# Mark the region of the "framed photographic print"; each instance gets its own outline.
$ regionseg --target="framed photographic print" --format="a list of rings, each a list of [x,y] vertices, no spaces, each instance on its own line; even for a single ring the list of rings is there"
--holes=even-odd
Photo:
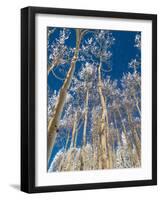
[[[29,193],[107,188],[153,185],[157,185],[157,16],[153,14],[143,14],[101,11],[66,9],[54,8],[29,7],[21,9],[21,190]]]

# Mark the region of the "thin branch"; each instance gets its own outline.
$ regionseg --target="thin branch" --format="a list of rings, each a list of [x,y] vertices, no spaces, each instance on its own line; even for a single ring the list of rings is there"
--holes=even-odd
[[[66,78],[62,78],[55,74],[54,70],[51,70],[54,77],[62,81],[66,80],[64,79]]]
[[[110,66],[109,70],[106,70],[101,67],[101,71],[105,72],[109,72],[113,70],[112,69]]]

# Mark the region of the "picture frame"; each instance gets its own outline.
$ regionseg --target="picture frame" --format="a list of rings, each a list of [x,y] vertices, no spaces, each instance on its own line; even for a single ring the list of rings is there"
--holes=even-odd
[[[84,10],[38,7],[27,7],[21,9],[21,190],[28,193],[49,192],[53,192],[75,190],[98,189],[124,187],[140,186],[157,185],[157,15],[153,14],[132,13],[116,12],[106,11]],[[150,119],[151,129],[146,137],[149,137],[149,141],[151,145],[150,152],[151,157],[145,156],[145,160],[151,158],[149,166],[145,165],[145,167],[150,175],[150,178],[144,175],[133,179],[127,178],[127,180],[122,179],[111,181],[99,178],[99,181],[94,182],[89,181],[100,175],[96,172],[90,175],[92,178],[85,181],[83,180],[79,182],[81,176],[77,176],[77,172],[74,172],[76,181],[72,183],[72,178],[69,184],[63,178],[63,171],[59,177],[59,173],[56,173],[57,178],[53,178],[48,185],[48,178],[43,178],[40,180],[44,181],[44,185],[35,183],[39,172],[38,167],[39,167],[38,155],[40,152],[40,148],[36,148],[47,141],[37,141],[37,135],[41,130],[37,126],[38,115],[43,114],[40,112],[37,113],[37,106],[39,103],[37,83],[37,73],[40,68],[45,70],[45,75],[47,78],[47,70],[46,65],[42,64],[37,66],[38,60],[37,52],[40,52],[38,43],[39,44],[45,41],[39,40],[48,36],[41,37],[37,35],[37,27],[39,31],[43,27],[51,26],[46,24],[39,28],[39,22],[48,15],[50,16],[46,21],[50,20],[54,24],[55,22],[52,16],[60,16],[60,20],[57,21],[55,26],[62,27],[66,25],[59,24],[65,19],[69,17],[69,27],[76,27],[80,22],[72,22],[72,18],[77,21],[82,17],[85,22],[88,17],[91,21],[94,20],[99,21],[98,23],[109,20],[116,20],[118,26],[127,21],[129,24],[135,19],[138,23],[147,23],[150,28],[143,30],[143,37],[146,35],[146,30],[149,30],[149,36],[151,40],[151,45],[148,45],[150,54],[143,53],[144,64],[146,63],[147,55],[150,55],[149,65],[149,69],[152,74],[145,76],[146,81],[150,76],[151,82],[149,83],[150,89],[143,86],[142,87],[141,91],[149,91],[146,93],[151,93],[151,99],[150,104],[146,105],[145,109],[151,110],[151,116],[148,120]],[[149,40],[143,38],[145,43],[150,44]],[[146,115],[143,121],[142,119],[142,127],[146,121]],[[57,184],[57,179],[61,179],[62,183]],[[106,172],[102,170],[102,177]],[[35,17],[41,16],[39,20]],[[42,133],[42,134],[46,135],[46,131]],[[48,163],[44,159],[43,162]],[[70,171],[67,176],[72,173]],[[49,177],[50,173],[46,176]],[[115,24],[115,21],[111,22]],[[39,54],[43,57],[43,54]],[[46,123],[44,120],[42,123]],[[42,79],[43,81],[47,79]],[[37,144],[38,142],[42,144]]]

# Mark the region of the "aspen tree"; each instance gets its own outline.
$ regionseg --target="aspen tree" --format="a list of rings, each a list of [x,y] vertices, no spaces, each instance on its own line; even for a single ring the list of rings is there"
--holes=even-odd
[[[48,140],[47,138],[48,144],[48,151],[47,156],[48,154],[48,161],[50,158],[50,154],[51,156],[52,149],[54,145],[57,134],[57,130],[59,126],[59,122],[61,117],[62,110],[63,110],[67,93],[68,88],[69,88],[72,77],[75,70],[76,62],[78,57],[80,42],[81,42],[81,38],[80,29],[76,29],[76,47],[74,55],[72,59],[70,68],[68,72],[65,80],[61,89],[58,97],[57,102],[54,109],[53,116],[49,122],[48,125]]]
[[[101,125],[100,130],[101,153],[102,165],[102,169],[111,168],[112,168],[112,154],[110,144],[106,142],[109,134],[108,116],[107,111],[106,104],[102,91],[102,86],[101,73],[101,69],[102,63],[101,60],[98,69],[98,90],[100,98],[102,109]],[[108,147],[108,153],[107,150],[107,145]],[[107,157],[108,154],[108,159]]]

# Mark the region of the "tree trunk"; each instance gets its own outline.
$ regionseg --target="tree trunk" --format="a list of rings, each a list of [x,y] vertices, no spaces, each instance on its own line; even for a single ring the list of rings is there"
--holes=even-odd
[[[128,122],[131,128],[135,143],[136,149],[138,155],[139,161],[140,163],[141,157],[141,143],[136,131],[135,127],[133,125],[132,117],[128,109],[127,108]]]
[[[63,170],[62,169],[65,158],[68,144],[70,135],[70,131],[68,131],[67,139],[66,142],[64,152],[63,158],[60,163],[58,170],[59,171]]]
[[[77,124],[77,113],[75,113],[73,124],[72,131],[72,135],[71,142],[69,150],[72,148],[73,148],[74,144],[76,130]],[[73,155],[72,152],[68,152],[67,159],[66,157],[67,163],[66,170],[69,171],[71,170],[71,165],[70,167],[71,163],[70,160]],[[61,165],[61,167],[64,162],[65,157],[64,156]],[[69,139],[69,134],[67,139],[68,141]],[[66,147],[67,149],[67,146]]]
[[[76,63],[78,56],[80,43],[81,39],[80,34],[80,29],[77,29],[76,46],[75,52],[71,62],[71,65],[66,77],[66,78],[61,89],[58,97],[57,102],[54,109],[53,116],[49,122],[48,125],[48,153],[47,151],[48,160],[49,162],[50,157],[55,141],[57,134],[57,130],[59,126],[59,123],[64,106],[66,98],[68,88],[69,88],[73,74],[74,74]]]
[[[77,129],[76,131],[74,143],[74,148],[76,148],[77,143],[78,131]]]
[[[139,107],[139,103],[137,99],[135,94],[133,92],[133,96],[135,101],[136,107],[141,118],[141,111]]]
[[[77,125],[77,113],[75,113],[73,124],[72,131],[72,135],[70,147],[68,150],[68,152],[66,160],[66,166],[65,167],[66,171],[71,171],[72,169],[71,162],[71,158],[73,162],[75,160],[73,159],[72,158],[74,153],[75,152],[71,151],[71,147],[72,149],[74,145],[75,134]]]
[[[132,163],[135,164],[135,158],[133,157],[133,153],[131,144],[128,137],[125,125],[123,121],[122,122],[122,117],[119,109],[117,110],[121,121],[121,125],[125,136],[125,138],[127,142],[129,155]]]
[[[97,158],[98,151],[96,151],[96,147],[94,147],[93,150],[93,169],[98,169],[98,165]]]
[[[84,170],[84,166],[85,168],[84,163],[85,151],[84,149],[86,145],[86,137],[87,123],[88,110],[88,106],[89,92],[87,87],[86,97],[85,104],[85,113],[84,120],[83,135],[83,145],[81,149],[80,156],[80,161],[81,165],[80,166],[80,170]]]
[[[74,147],[74,142],[76,130],[77,124],[77,113],[75,113],[74,119],[73,123],[72,134],[71,147]]]
[[[102,169],[112,168],[112,154],[111,149],[109,143],[108,141],[107,143],[107,138],[109,134],[108,118],[106,105],[104,97],[102,91],[102,86],[101,73],[101,69],[102,63],[100,62],[98,69],[98,90],[101,102],[102,109],[101,126],[100,131],[101,149],[101,155],[102,165]],[[108,148],[108,152],[107,151],[107,146]],[[108,157],[107,158],[107,153],[108,155]]]
[[[93,112],[92,118],[93,122],[92,133],[92,140],[93,156],[93,169],[99,169],[99,155],[100,147],[99,149],[100,141],[97,141],[101,138],[100,137],[98,134],[97,129],[99,128],[97,128],[99,123],[98,118],[100,117],[97,117],[96,112],[91,111]]]
[[[88,88],[86,94],[85,108],[85,115],[84,122],[83,135],[83,146],[87,145],[86,144],[86,138],[87,124],[88,110],[88,99],[89,97]]]
[[[116,114],[117,113],[113,112],[114,118],[114,125],[116,130],[117,142],[118,146],[121,146],[122,145],[121,142],[120,134],[118,130],[116,119]]]
[[[73,165],[73,162],[75,154],[76,153],[72,150],[73,151],[68,151],[68,152],[65,164],[67,165],[63,167],[65,168],[65,171],[70,171],[74,169],[72,169]]]
[[[84,167],[84,148],[82,147],[80,151],[80,159],[79,157],[80,163],[80,171],[83,171]]]
[[[114,121],[114,126],[116,130],[117,146],[118,144],[119,148],[121,148],[122,150],[123,144],[122,146],[121,138],[118,128],[116,119],[116,115],[115,111],[113,111]],[[123,155],[121,150],[120,152],[121,158],[121,163],[123,160],[122,159]],[[116,161],[115,159],[115,163],[116,165]]]

